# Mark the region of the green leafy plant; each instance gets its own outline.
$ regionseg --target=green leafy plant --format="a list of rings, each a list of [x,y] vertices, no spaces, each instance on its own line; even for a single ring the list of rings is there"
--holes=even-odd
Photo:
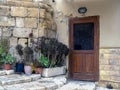
[[[9,52],[9,44],[10,46],[9,39],[8,38],[2,37],[2,39],[0,41],[0,62],[6,64],[11,64],[15,62],[16,60]]]
[[[43,55],[42,55],[37,59],[39,63],[40,63],[42,67],[48,68],[49,66],[49,62],[48,58]]]
[[[1,62],[5,64],[13,64],[16,60],[10,53],[4,54],[6,53],[2,54],[2,58]]]
[[[0,46],[2,49],[4,53],[8,53],[9,51],[10,43],[8,38],[2,37],[2,39],[0,41]]]

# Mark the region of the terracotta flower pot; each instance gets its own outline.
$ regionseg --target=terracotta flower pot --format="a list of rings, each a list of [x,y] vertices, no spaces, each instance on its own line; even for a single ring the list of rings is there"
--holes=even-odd
[[[38,74],[42,74],[42,70],[44,69],[41,68],[36,68],[35,73]]]
[[[32,74],[32,70],[31,66],[24,66],[24,71],[26,75],[31,75]]]
[[[11,65],[9,64],[4,64],[4,69],[6,70],[10,70],[11,69]]]

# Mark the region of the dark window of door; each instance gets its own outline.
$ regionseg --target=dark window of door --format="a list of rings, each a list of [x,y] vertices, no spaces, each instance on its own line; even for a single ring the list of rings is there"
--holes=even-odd
[[[94,23],[77,23],[79,24],[74,24],[73,28],[74,27],[73,35],[74,41],[73,39],[74,43],[74,50],[93,50],[94,48]]]

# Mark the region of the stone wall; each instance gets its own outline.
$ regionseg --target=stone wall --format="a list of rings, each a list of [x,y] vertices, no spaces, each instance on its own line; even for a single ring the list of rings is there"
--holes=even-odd
[[[36,37],[40,36],[38,37],[43,36],[55,37],[56,33],[56,25],[53,19],[53,7],[52,9],[51,5],[45,3],[40,0],[39,3],[34,0],[0,0],[0,36],[5,36],[9,38],[10,39],[10,43],[11,47],[15,47],[18,43],[23,45],[24,47],[26,40],[27,42],[26,38],[28,38],[30,33],[32,32],[33,34],[33,38],[38,38]],[[18,40],[19,37],[19,42]]]
[[[100,57],[99,61],[100,65],[100,84],[104,85],[105,87],[107,84],[111,84],[114,88],[120,88],[120,48],[102,48],[104,49],[100,49]]]

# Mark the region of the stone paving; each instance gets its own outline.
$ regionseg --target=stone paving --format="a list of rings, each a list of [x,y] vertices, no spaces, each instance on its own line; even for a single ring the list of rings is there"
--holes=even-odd
[[[114,89],[109,89],[101,87],[96,87],[96,86],[95,82],[79,81],[67,80],[66,76],[64,75],[54,77],[46,78],[41,77],[41,75],[39,74],[34,74],[27,76],[29,75],[21,74],[22,75],[18,74],[14,74],[14,71],[10,70],[9,71],[3,70],[4,71],[0,71],[0,90],[116,90]],[[115,89],[118,90],[120,89]]]

